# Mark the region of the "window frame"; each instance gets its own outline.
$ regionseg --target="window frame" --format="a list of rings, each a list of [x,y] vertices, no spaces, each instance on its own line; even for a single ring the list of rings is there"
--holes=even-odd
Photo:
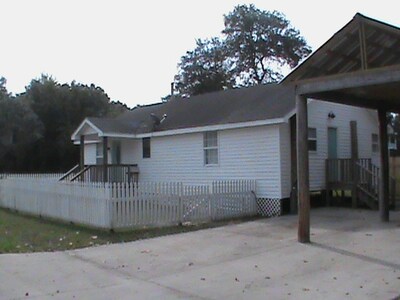
[[[203,133],[203,162],[204,166],[208,167],[209,166],[218,166],[219,164],[219,144],[218,131],[208,131]],[[216,144],[214,145],[207,145],[207,139],[209,134],[215,134],[215,138]],[[211,153],[211,150],[216,150],[216,162],[210,163],[207,162],[210,161],[209,153]]]
[[[102,165],[104,162],[103,148],[103,144],[102,142],[98,142],[97,144],[96,142],[96,165]]]
[[[142,138],[142,158],[145,159],[151,158],[151,137],[146,137]],[[148,147],[146,147],[147,142],[148,140]]]
[[[315,127],[308,127],[307,136],[307,143],[308,151],[311,152],[317,152],[318,150],[318,144],[317,140],[318,140],[317,128]],[[315,130],[315,137],[310,137],[310,130]],[[310,149],[310,142],[315,142],[315,149]]]
[[[372,133],[371,136],[371,150],[373,154],[376,154],[380,152],[379,137],[380,136],[376,133]]]

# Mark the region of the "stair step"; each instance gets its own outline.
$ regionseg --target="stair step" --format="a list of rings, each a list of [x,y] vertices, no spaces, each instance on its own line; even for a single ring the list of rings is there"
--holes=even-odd
[[[360,187],[358,189],[358,198],[364,203],[372,209],[376,210],[377,208],[378,210],[378,197],[373,195],[373,194]]]

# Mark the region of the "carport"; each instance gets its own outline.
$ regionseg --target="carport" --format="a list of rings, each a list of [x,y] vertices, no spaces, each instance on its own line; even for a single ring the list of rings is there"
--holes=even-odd
[[[374,109],[378,111],[379,125],[380,160],[381,164],[380,173],[379,208],[381,222],[389,222],[389,177],[387,135],[387,112],[400,112],[400,28],[366,17],[360,14],[356,14],[353,19],[334,35],[286,78],[282,84],[294,84],[296,92],[297,163],[298,219],[298,242],[306,243],[310,242],[310,206],[309,183],[309,166],[307,136],[308,129],[307,110],[307,99],[309,98]]]

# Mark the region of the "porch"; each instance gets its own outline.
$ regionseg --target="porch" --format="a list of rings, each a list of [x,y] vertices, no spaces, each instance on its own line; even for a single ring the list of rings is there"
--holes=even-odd
[[[81,166],[78,164],[71,169],[58,179],[61,181],[79,181],[95,183],[95,182],[122,183],[137,183],[139,179],[139,169],[137,164],[119,164],[85,165]]]
[[[362,205],[366,206],[374,210],[378,209],[380,181],[380,168],[373,164],[371,159],[367,158],[361,158],[359,159],[326,159],[326,202],[327,206],[331,205],[333,193],[337,196],[339,192],[342,198],[346,198],[346,191],[351,197],[351,207],[356,208]],[[395,208],[396,183],[394,178],[390,177],[389,180],[389,205],[393,208]]]

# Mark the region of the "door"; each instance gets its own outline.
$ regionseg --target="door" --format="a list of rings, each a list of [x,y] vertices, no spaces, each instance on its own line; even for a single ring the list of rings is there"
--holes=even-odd
[[[113,164],[117,164],[117,165],[121,163],[121,145],[120,141],[113,141],[111,151],[111,163]]]
[[[335,159],[338,157],[337,146],[337,128],[329,127],[328,128],[328,159]]]
[[[121,162],[121,142],[119,141],[113,141],[111,148],[111,162],[112,166],[109,167],[109,171],[110,181],[113,182],[122,182],[124,177],[124,169],[119,166]]]

